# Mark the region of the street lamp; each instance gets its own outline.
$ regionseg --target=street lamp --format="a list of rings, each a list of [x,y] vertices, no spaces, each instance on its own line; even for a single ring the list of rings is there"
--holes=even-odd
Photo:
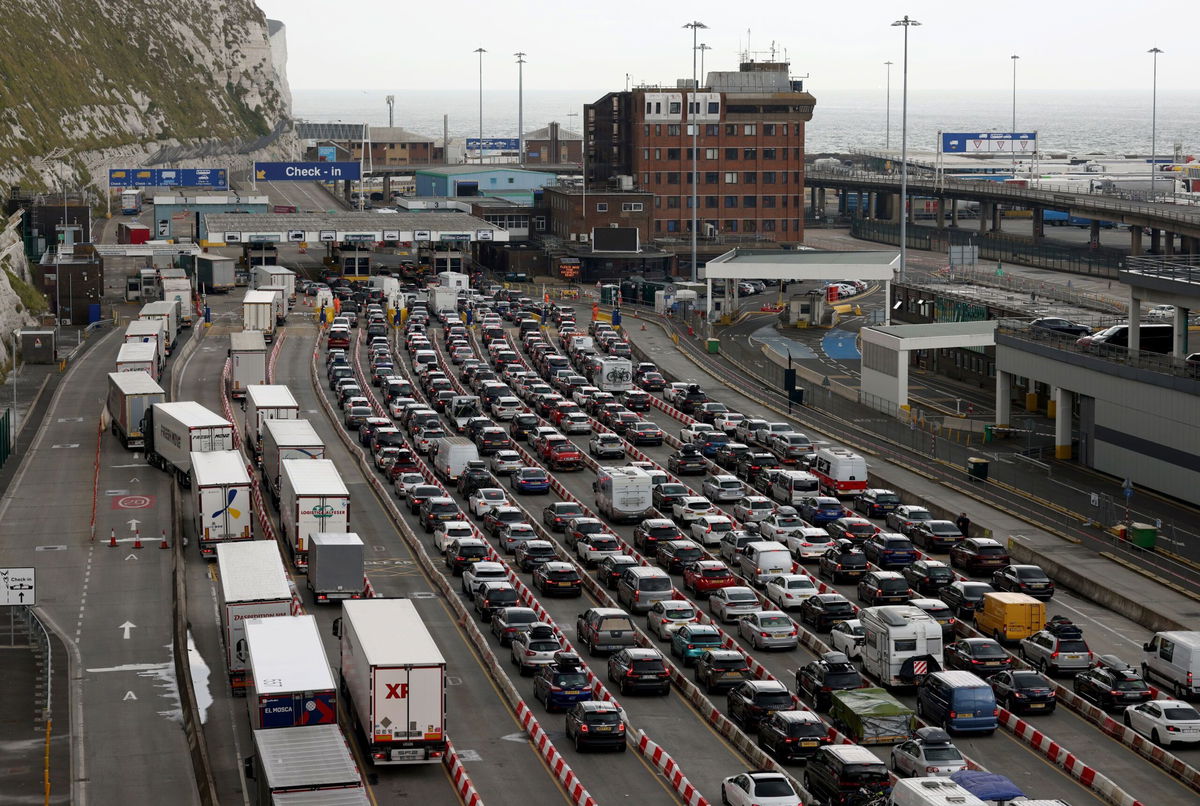
[[[1010,143],[1012,162],[1012,168],[1013,178],[1016,179],[1016,154],[1015,150],[1016,138],[1016,115],[1017,61],[1021,58],[1017,55],[1011,56],[1013,70],[1012,99],[1012,125]]]
[[[525,63],[524,56],[527,55],[523,52],[518,52],[514,54],[517,58],[519,74],[518,107],[518,150],[519,156],[518,165],[523,164],[525,155],[524,149],[523,108],[523,66]]]
[[[1164,51],[1154,46],[1147,52],[1152,54],[1153,65],[1152,94],[1152,149],[1150,170],[1151,174],[1151,199],[1153,200],[1155,196],[1156,172],[1157,172],[1156,159],[1156,104],[1157,82],[1157,56]]]
[[[479,162],[482,166],[483,160],[483,82],[482,59],[483,54],[487,52],[484,48],[480,47],[473,51],[479,55],[479,145],[478,149],[479,155]]]
[[[889,60],[884,62],[886,69],[886,111],[885,115],[886,123],[885,149],[890,149],[890,73],[893,62]]]
[[[62,250],[66,243],[67,221],[67,199],[65,193],[65,180],[60,168],[59,174],[60,194],[62,199],[63,211],[61,226],[61,239],[56,248],[55,293],[55,322],[56,344],[61,321],[61,311],[60,292],[62,267],[61,260]],[[59,147],[46,155],[46,161],[55,161],[60,160],[70,152],[66,149]]]
[[[705,43],[701,43],[697,46],[700,52],[700,65],[699,78],[706,78],[705,68],[704,67],[705,51],[713,49]]]
[[[698,213],[697,199],[698,147],[697,100],[696,96],[697,80],[698,29],[708,29],[705,24],[699,21],[693,21],[681,27],[690,28],[693,32],[693,71],[692,98],[689,105],[686,119],[692,130],[692,170],[691,174],[692,190],[691,265],[691,281],[696,283],[698,274],[697,261]]]
[[[907,90],[908,68],[908,40],[909,28],[922,25],[906,15],[901,19],[892,23],[892,27],[901,26],[904,31],[903,63],[902,112],[901,173],[900,226],[900,268],[899,273],[901,281],[906,280],[906,264],[907,250],[906,246],[907,226],[907,177],[908,173],[907,158]]]

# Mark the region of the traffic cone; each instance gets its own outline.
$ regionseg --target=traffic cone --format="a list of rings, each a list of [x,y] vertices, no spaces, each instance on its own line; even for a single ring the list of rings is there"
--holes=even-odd
[[[160,545],[160,549],[169,549],[170,547],[164,529],[162,533]]]
[[[140,529],[135,531],[135,540],[133,546],[134,549],[139,549],[143,548],[140,536]]]
[[[646,331],[646,326],[644,322],[642,322],[640,330],[642,331]]]
[[[110,536],[109,547],[118,547],[117,541],[115,537],[115,528],[110,531]]]

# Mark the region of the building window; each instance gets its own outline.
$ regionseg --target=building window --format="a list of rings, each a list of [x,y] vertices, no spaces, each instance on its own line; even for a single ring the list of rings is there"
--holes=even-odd
[[[762,221],[762,230],[765,232],[774,232],[776,228],[776,223],[774,219],[766,219]]]
[[[743,221],[743,231],[747,233],[756,232],[757,230],[757,224],[756,220],[752,219],[747,219]]]
[[[661,160],[662,156],[662,151],[659,147],[654,150],[654,158],[656,161]]]
[[[496,177],[490,177],[489,180],[489,184],[494,185],[498,182]]]
[[[715,148],[705,148],[705,159],[710,160],[714,160],[718,159],[719,149]]]
[[[685,133],[689,137],[693,137],[696,133],[696,128],[694,124],[687,124]]]
[[[655,124],[654,129],[654,133],[656,137],[661,136],[662,132],[661,131],[661,124]]]
[[[767,137],[776,136],[776,124],[763,124],[763,135]]]
[[[757,197],[755,196],[748,195],[743,197],[742,202],[743,208],[753,208],[757,207]]]
[[[719,136],[719,124],[705,124],[704,135],[714,137]],[[711,112],[711,108],[712,104],[710,104],[710,114]]]
[[[743,151],[743,159],[750,161],[754,161],[757,160],[757,148],[745,148]]]
[[[648,100],[646,102],[646,107],[645,114],[649,115],[653,113],[652,102]]]
[[[796,122],[793,126],[793,136],[800,137],[800,124]]]
[[[679,172],[667,172],[667,184],[672,185],[678,185],[680,181],[680,176]]]
[[[654,177],[654,185],[662,185],[662,176],[661,172],[655,172]]]
[[[644,124],[643,129],[643,137],[650,137],[650,124]]]
[[[724,222],[726,231],[735,233],[738,232],[738,224],[737,220],[730,219]]]
[[[756,134],[757,125],[748,123],[743,125],[743,134],[749,136],[757,135]]]
[[[794,232],[799,233],[802,231],[801,225],[799,219],[792,219],[792,227]]]
[[[668,136],[680,136],[680,124],[668,124],[667,128],[667,132]]]
[[[654,228],[656,232],[662,232],[661,220],[654,220]]]
[[[743,183],[748,184],[756,184],[757,180],[757,174],[754,172],[743,172]]]
[[[679,196],[668,196],[667,199],[667,209],[678,209],[680,206]]]
[[[644,172],[642,175],[642,186],[645,187],[650,184],[650,176],[649,172]]]
[[[724,156],[726,160],[735,161],[738,157],[738,148],[724,148]]]
[[[654,205],[656,209],[661,209],[661,197],[656,195],[654,199]]]
[[[781,184],[788,185],[788,172],[784,171],[785,172],[780,172]]]
[[[780,221],[781,227],[782,232],[788,232],[788,219],[781,219]]]
[[[725,129],[725,136],[737,136],[737,124],[726,124]]]
[[[535,230],[540,232],[545,231],[546,227],[546,218],[543,216],[535,216],[533,220]]]
[[[644,204],[641,202],[624,202],[622,205],[622,212],[642,212],[644,209]]]
[[[706,196],[704,206],[707,208],[719,208],[719,198],[716,196]]]
[[[643,160],[650,160],[650,148],[643,148]]]
[[[761,171],[762,181],[763,184],[775,184],[776,180],[776,173],[773,171],[766,171],[762,172]]]
[[[800,148],[796,146],[793,150],[793,159],[798,160],[800,159]]]
[[[763,160],[776,160],[776,148],[763,148]]]
[[[724,205],[727,208],[737,208],[738,204],[738,196],[725,196]]]
[[[720,176],[718,172],[705,172],[704,177],[704,184],[715,184],[719,183]]]
[[[596,205],[596,212],[600,213],[604,213],[608,212],[608,204],[605,202],[597,202]]]
[[[679,232],[678,220],[667,220],[667,232]]]
[[[677,101],[670,101],[669,104],[669,109],[668,114],[675,115],[679,115],[682,110],[682,106],[681,102]]]
[[[780,197],[781,203],[781,207],[786,209],[788,206],[788,201],[789,197],[785,195]]]
[[[685,157],[690,161],[694,158],[694,150],[690,147],[686,149]]]
[[[762,207],[767,208],[774,208],[776,205],[776,200],[774,196],[767,195],[762,197]]]
[[[678,148],[667,148],[667,160],[678,161],[681,157],[681,150]]]
[[[724,180],[726,184],[738,184],[738,172],[726,172],[724,175]]]
[[[509,177],[507,181],[508,181],[509,184],[514,184],[515,182],[515,178],[513,177]]]

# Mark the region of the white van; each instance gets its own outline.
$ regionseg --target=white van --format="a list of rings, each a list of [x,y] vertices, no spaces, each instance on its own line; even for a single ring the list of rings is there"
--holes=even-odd
[[[987,806],[987,804],[956,783],[944,777],[922,777],[920,778],[898,779],[894,782],[886,806]]]
[[[479,461],[480,457],[477,448],[471,441],[464,437],[444,437],[434,441],[434,459],[433,464],[435,474],[445,482],[450,483],[455,483],[471,461]]]
[[[811,468],[818,480],[822,494],[840,497],[854,496],[868,487],[868,473],[865,458],[845,448],[837,447],[821,448],[817,453]]]
[[[1156,633],[1150,642],[1145,644],[1142,665],[1143,676],[1148,682],[1159,681],[1179,699],[1200,694],[1200,631],[1169,631]]]
[[[780,503],[793,506],[799,505],[803,498],[816,494],[819,486],[818,478],[812,473],[806,471],[792,470],[782,470],[775,473],[773,477],[770,492],[771,497]]]
[[[776,575],[790,573],[793,568],[792,556],[786,546],[776,541],[756,541],[742,547],[737,558],[739,573],[757,587],[763,587],[766,580]]]

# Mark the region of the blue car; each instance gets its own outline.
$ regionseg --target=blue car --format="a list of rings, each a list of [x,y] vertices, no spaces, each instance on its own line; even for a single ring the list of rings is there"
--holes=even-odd
[[[907,567],[918,559],[918,552],[908,538],[900,534],[888,533],[878,533],[865,541],[862,547],[869,561],[882,568],[900,568]]]
[[[839,499],[829,496],[811,496],[803,499],[799,507],[799,513],[804,520],[815,526],[820,526],[846,516],[846,512]]]
[[[673,633],[671,644],[671,654],[682,659],[685,666],[693,665],[707,649],[722,649],[722,640],[719,632],[714,626],[699,624],[685,624]]]
[[[535,674],[534,680],[535,698],[542,702],[548,711],[566,710],[576,703],[594,699],[588,683],[587,675],[577,657],[566,653],[556,653],[555,662],[540,666]]]
[[[702,454],[707,457],[715,456],[718,449],[729,443],[729,436],[721,432],[707,432],[703,436],[696,444]]]
[[[540,468],[524,467],[514,472],[510,478],[510,483],[513,490],[525,494],[544,494],[550,491],[551,482],[548,474]]]

